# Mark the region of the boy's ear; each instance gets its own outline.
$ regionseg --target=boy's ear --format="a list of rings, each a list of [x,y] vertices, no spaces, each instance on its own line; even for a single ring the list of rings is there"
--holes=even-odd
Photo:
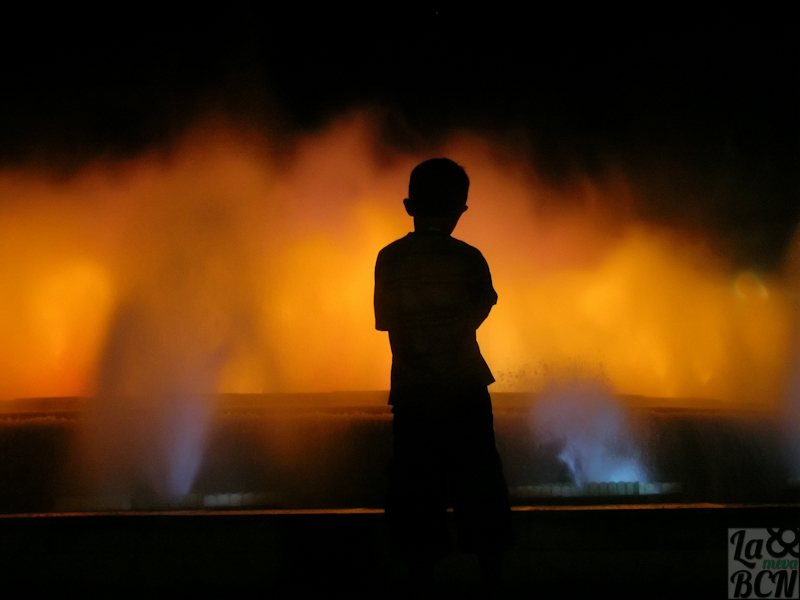
[[[403,201],[404,206],[408,215],[413,217],[414,215],[413,205],[411,201],[407,198],[406,197]]]

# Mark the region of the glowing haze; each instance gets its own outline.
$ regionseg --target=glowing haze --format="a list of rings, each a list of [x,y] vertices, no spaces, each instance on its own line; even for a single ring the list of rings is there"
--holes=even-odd
[[[66,180],[27,169],[0,171],[0,398],[145,393],[167,389],[182,392],[292,392],[387,389],[391,359],[386,334],[374,330],[372,299],[374,259],[383,246],[407,233],[413,226],[402,205],[411,168],[429,156],[448,156],[465,166],[472,182],[469,207],[453,235],[481,249],[490,264],[500,301],[478,334],[482,350],[496,377],[495,391],[535,391],[558,379],[575,376],[601,378],[618,393],[665,397],[713,398],[732,403],[776,401],[785,389],[793,314],[780,282],[752,273],[735,273],[699,235],[660,229],[636,220],[636,202],[621,175],[601,181],[576,180],[570,188],[548,188],[525,163],[513,161],[490,143],[470,134],[456,135],[430,155],[397,154],[375,143],[369,119],[355,116],[299,141],[289,155],[275,156],[266,140],[222,126],[200,126],[169,152],[154,152],[126,162],[94,162]]]

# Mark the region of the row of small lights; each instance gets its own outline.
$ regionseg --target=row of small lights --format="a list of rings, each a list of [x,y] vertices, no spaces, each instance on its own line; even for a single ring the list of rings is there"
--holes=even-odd
[[[511,492],[518,497],[565,497],[598,496],[652,495],[678,493],[683,489],[680,483],[644,483],[638,482],[591,482],[581,486],[558,484],[547,484],[532,486],[521,486],[516,488]]]

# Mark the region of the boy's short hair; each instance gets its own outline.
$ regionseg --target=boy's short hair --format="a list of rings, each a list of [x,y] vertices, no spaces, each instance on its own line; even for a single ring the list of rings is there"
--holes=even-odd
[[[448,215],[457,211],[466,205],[469,186],[469,179],[464,169],[452,160],[445,158],[435,158],[423,162],[414,168],[410,176],[408,198],[414,208],[416,214],[434,216]]]

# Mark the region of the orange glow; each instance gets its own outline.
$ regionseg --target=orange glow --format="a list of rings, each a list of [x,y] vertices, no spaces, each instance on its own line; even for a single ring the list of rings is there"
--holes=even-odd
[[[33,171],[5,170],[0,178],[0,398],[95,394],[113,335],[125,335],[120,316],[133,309],[146,331],[121,375],[119,393],[141,394],[158,388],[153,369],[169,370],[174,385],[195,392],[295,392],[387,389],[391,359],[386,334],[374,330],[372,295],[374,259],[381,248],[413,227],[402,206],[410,170],[425,157],[377,152],[368,121],[356,116],[299,142],[291,157],[273,158],[267,142],[219,127],[198,128],[169,154],[150,154],[122,164],[93,163],[68,180],[55,180]],[[471,179],[470,207],[453,235],[480,248],[490,264],[500,301],[478,334],[482,349],[497,378],[496,391],[537,391],[560,377],[601,377],[619,393],[651,396],[712,398],[727,402],[774,403],[784,389],[793,321],[783,284],[750,272],[734,273],[694,235],[657,229],[633,219],[635,201],[621,176],[602,182],[576,181],[570,189],[550,189],[526,165],[501,157],[497,148],[478,138],[462,134],[434,153],[463,163]]]

